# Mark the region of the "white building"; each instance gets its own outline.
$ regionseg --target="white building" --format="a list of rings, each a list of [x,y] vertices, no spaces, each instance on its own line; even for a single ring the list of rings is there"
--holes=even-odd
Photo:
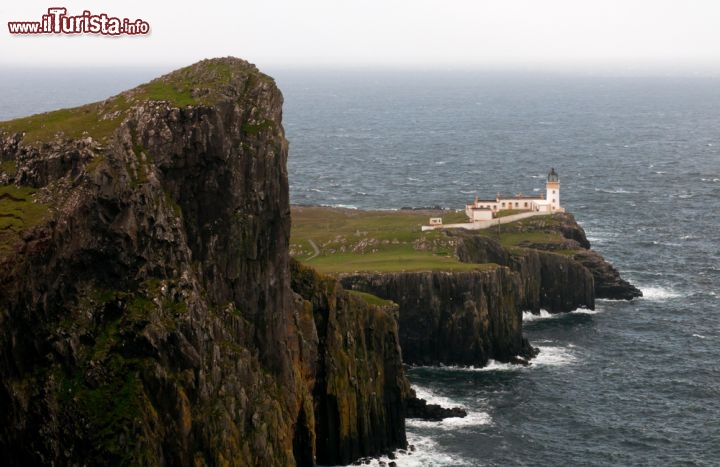
[[[466,205],[465,212],[471,222],[485,221],[493,219],[497,217],[499,211],[503,211],[510,210],[519,212],[541,212],[545,213],[562,212],[566,211],[560,206],[560,185],[558,175],[553,167],[548,174],[547,178],[545,195],[531,196],[527,196],[520,194],[508,197],[503,197],[498,193],[495,199],[487,200],[476,198],[473,203]]]

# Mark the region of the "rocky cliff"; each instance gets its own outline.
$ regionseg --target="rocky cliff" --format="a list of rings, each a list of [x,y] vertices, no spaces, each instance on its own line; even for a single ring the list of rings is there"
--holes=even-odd
[[[642,296],[642,292],[620,276],[619,272],[598,253],[592,249],[583,229],[570,213],[559,213],[552,216],[540,216],[502,226],[500,235],[517,236],[522,239],[514,247],[504,248],[492,238],[465,231],[455,231],[450,234],[460,237],[457,254],[461,261],[473,263],[488,261],[507,266],[521,274],[526,280],[528,293],[524,306],[535,313],[541,308],[554,312],[570,311],[581,306],[593,308],[595,298],[627,300]]]
[[[355,273],[339,275],[345,288],[365,291],[396,302],[400,307],[400,335],[405,361],[412,364],[442,364],[485,365],[490,358],[502,361],[517,361],[517,356],[527,359],[534,355],[532,347],[522,336],[522,310],[537,313],[543,308],[553,313],[571,311],[581,307],[594,308],[596,298],[629,299],[642,295],[640,291],[622,279],[617,271],[598,254],[591,250],[584,232],[570,214],[559,214],[549,217],[539,217],[504,225],[496,240],[487,232],[456,230],[447,231],[456,245],[455,254],[461,262],[482,264],[478,271],[444,272]],[[521,239],[512,246],[500,244],[500,238]]]
[[[508,362],[517,355],[531,357],[533,351],[526,339],[522,338],[522,312],[520,301],[522,296],[520,276],[505,267],[495,267],[484,271],[450,272],[420,272],[360,274],[342,275],[340,280],[346,287],[371,293],[398,303],[400,308],[399,326],[404,359],[406,363],[426,365],[440,364],[485,365],[490,358]]]
[[[403,417],[408,388],[401,362],[394,308],[370,305],[346,293],[333,282],[296,267],[292,279],[288,255],[289,213],[286,165],[287,145],[281,124],[282,97],[272,80],[244,61],[228,58],[201,62],[99,103],[0,123],[0,456],[6,465],[66,464],[217,465],[306,465],[343,462],[405,444]]]

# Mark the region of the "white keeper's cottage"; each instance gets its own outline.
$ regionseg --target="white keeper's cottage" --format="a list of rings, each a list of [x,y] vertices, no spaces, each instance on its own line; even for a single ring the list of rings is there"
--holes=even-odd
[[[553,167],[547,176],[546,191],[545,195],[527,196],[520,194],[515,196],[505,197],[497,194],[495,199],[487,200],[480,199],[476,197],[473,203],[466,205],[465,212],[471,222],[487,221],[496,218],[499,211],[511,210],[519,212],[552,213],[565,211],[560,204],[560,186],[558,174]]]

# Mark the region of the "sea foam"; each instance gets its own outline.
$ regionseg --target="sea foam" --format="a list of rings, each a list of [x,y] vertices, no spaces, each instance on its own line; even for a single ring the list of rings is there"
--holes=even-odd
[[[408,427],[426,427],[439,428],[445,430],[451,430],[461,427],[470,426],[489,425],[492,421],[491,416],[487,413],[480,411],[473,411],[467,406],[444,396],[439,395],[429,388],[415,385],[412,385],[417,397],[425,400],[430,404],[436,404],[446,408],[461,408],[467,411],[466,417],[452,417],[444,419],[441,421],[428,421],[413,419],[408,419],[406,423]]]
[[[640,287],[643,294],[642,299],[653,301],[665,301],[669,299],[680,297],[680,294],[670,288],[660,287]]]
[[[370,460],[366,465],[378,467],[394,462],[399,467],[455,466],[465,466],[476,465],[476,462],[471,462],[459,456],[450,454],[443,452],[441,446],[429,436],[424,436],[414,432],[411,429],[407,431],[408,449],[402,449],[394,451],[394,459],[384,456]]]
[[[524,311],[522,314],[522,322],[538,321],[536,320],[551,319],[556,317],[559,315],[549,313],[547,310],[541,309],[539,314],[534,314],[529,311]]]

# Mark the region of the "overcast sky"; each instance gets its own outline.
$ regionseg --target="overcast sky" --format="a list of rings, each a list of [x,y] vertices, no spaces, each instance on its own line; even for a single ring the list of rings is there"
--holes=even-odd
[[[370,67],[581,69],[590,71],[625,70],[657,70],[661,72],[720,73],[720,0],[262,0],[171,2],[128,0],[122,2],[97,0],[37,1],[12,2],[5,0],[0,5],[0,66],[23,65],[184,65],[206,57],[233,55],[245,58],[263,67],[293,66]],[[150,36],[110,37],[95,35],[69,36],[50,35],[30,36],[10,35],[7,21],[39,21],[50,6],[66,6],[69,14],[78,15],[87,10],[133,20],[140,18],[151,24]]]

